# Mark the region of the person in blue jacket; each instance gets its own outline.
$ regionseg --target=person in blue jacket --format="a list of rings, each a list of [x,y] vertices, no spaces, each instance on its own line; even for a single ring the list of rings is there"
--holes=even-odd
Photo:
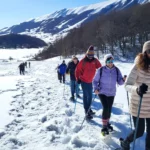
[[[63,83],[65,83],[65,75],[67,67],[66,62],[65,64],[65,60],[63,60],[62,64],[58,66],[59,78],[61,84],[63,79]]]

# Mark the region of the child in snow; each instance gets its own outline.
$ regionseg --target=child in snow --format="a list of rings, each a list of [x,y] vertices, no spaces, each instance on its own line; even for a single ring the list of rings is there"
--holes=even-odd
[[[59,78],[61,84],[62,81],[62,77],[63,79],[63,83],[65,83],[65,75],[67,67],[66,62],[65,64],[65,60],[63,60],[62,64],[58,66]]]
[[[106,56],[105,54],[104,60],[106,65],[98,69],[97,73],[96,73],[94,78],[93,81],[93,86],[95,94],[97,94],[99,97],[103,107],[102,118],[103,127],[101,131],[102,135],[106,135],[110,133],[109,132],[113,131],[113,128],[109,122],[111,115],[111,111],[114,100],[114,98],[116,94],[116,84],[123,85],[124,83],[125,78],[123,78],[121,73],[119,69],[113,64],[114,58],[111,54],[107,54]]]
[[[130,107],[130,112],[132,116],[134,124],[135,127],[136,125],[137,116],[139,100],[139,96],[141,96],[144,94],[142,101],[142,105],[140,111],[139,121],[137,134],[136,138],[137,138],[141,137],[144,133],[145,129],[145,127],[147,128],[146,131],[147,133],[146,138],[146,142],[145,148],[142,149],[145,150],[150,150],[150,93],[149,89],[147,92],[148,87],[150,87],[150,41],[148,41],[144,43],[142,54],[141,52],[137,57],[136,57],[134,66],[133,67],[131,70],[125,83],[125,87],[127,91],[131,92],[131,97],[130,102],[131,100]],[[121,143],[121,147],[126,150],[130,150],[130,143],[133,142],[134,136],[135,131],[132,131],[127,137],[124,141],[122,138]],[[142,84],[142,83],[146,83],[147,84]]]

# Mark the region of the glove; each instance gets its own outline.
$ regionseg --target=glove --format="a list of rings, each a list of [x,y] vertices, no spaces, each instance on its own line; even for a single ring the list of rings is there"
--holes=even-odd
[[[136,90],[138,95],[141,96],[143,96],[144,93],[145,95],[148,89],[148,87],[145,83],[141,83],[143,84],[139,86],[140,87],[136,89],[138,90]]]
[[[81,84],[81,80],[80,79],[76,81],[78,82],[76,83]]]

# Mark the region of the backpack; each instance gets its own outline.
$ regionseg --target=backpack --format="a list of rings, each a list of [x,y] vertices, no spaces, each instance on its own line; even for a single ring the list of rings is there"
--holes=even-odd
[[[117,81],[118,83],[118,78],[119,70],[115,65],[115,67],[117,74]],[[103,68],[106,66],[102,66],[104,67],[101,67],[100,74],[100,79],[101,79]],[[100,85],[100,81],[99,79],[99,83]]]

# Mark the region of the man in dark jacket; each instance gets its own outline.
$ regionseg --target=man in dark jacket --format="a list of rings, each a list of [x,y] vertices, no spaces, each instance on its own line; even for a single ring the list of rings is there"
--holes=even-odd
[[[59,81],[60,79],[60,83],[62,83],[62,77],[63,79],[63,83],[65,83],[65,75],[67,67],[66,63],[65,65],[65,60],[63,60],[62,64],[58,66],[58,71],[60,76]]]
[[[71,96],[70,100],[72,101],[76,100],[74,98],[74,93],[76,93],[76,97],[79,98],[81,98],[79,94],[79,86],[77,82],[76,81],[75,74],[75,70],[77,66],[77,65],[79,62],[77,57],[75,56],[73,56],[72,59],[68,64],[67,68],[66,73],[70,73],[70,78],[71,92]]]
[[[24,74],[22,75],[24,75],[25,71],[25,65],[26,64],[22,63],[19,65],[20,75]]]

